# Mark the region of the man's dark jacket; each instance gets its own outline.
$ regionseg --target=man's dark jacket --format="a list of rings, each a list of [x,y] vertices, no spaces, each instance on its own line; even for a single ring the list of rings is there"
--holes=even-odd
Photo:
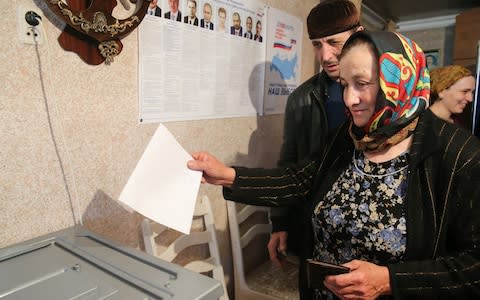
[[[328,132],[328,127],[327,116],[325,108],[327,85],[328,78],[325,71],[315,75],[303,83],[298,87],[289,95],[286,106],[285,113],[283,140],[280,156],[278,163],[279,166],[286,166],[296,164],[307,158],[309,154],[316,152],[321,151],[326,144],[326,140]],[[300,296],[301,300],[311,298],[307,286],[306,277],[304,273],[305,266],[302,261],[309,257],[307,252],[302,251],[301,242],[304,239],[305,227],[309,226],[308,211],[305,206],[300,204],[292,207],[271,208],[272,232],[284,231],[288,231],[288,248],[290,252],[298,255],[302,262],[300,272],[299,282]]]
[[[328,130],[327,116],[325,108],[327,80],[327,75],[323,72],[310,78],[292,92],[288,98],[285,113],[283,140],[280,156],[278,163],[279,166],[285,166],[298,164],[312,153],[319,152],[325,147]],[[291,209],[274,209],[272,211],[272,218],[273,232],[282,231],[288,231],[289,228],[296,227],[296,222],[299,218],[297,209],[292,213]],[[291,238],[292,249],[294,249],[297,241],[299,239],[295,230],[289,232],[289,239]]]

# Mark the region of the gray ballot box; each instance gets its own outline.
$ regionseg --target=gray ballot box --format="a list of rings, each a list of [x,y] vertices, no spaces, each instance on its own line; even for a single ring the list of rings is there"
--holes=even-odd
[[[0,249],[0,299],[17,300],[57,300],[73,299],[77,300],[110,299],[177,299],[181,300],[202,299],[218,299],[223,293],[222,283],[212,278],[193,272],[179,266],[146,254],[135,249],[117,244],[79,226],[75,226],[57,232],[4,248]]]

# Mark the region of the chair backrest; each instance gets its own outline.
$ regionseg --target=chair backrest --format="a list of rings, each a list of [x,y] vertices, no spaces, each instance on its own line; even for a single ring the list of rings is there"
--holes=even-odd
[[[173,242],[166,246],[157,243],[155,239],[163,234],[167,234],[167,227],[147,219],[142,220],[142,231],[146,252],[167,261],[171,262],[178,257],[182,251],[191,246],[197,245],[208,244],[209,257],[194,260],[184,265],[184,267],[195,272],[202,273],[211,272],[212,277],[222,282],[224,290],[224,295],[219,299],[224,300],[228,300],[228,295],[224,278],[223,268],[221,263],[212,210],[208,196],[203,196],[197,201],[194,213],[194,220],[197,219],[203,220],[203,231],[194,231],[187,235],[181,235],[175,238]]]
[[[277,298],[271,296],[252,289],[247,284],[245,268],[244,250],[250,243],[255,238],[259,235],[269,235],[271,232],[271,225],[269,221],[269,216],[270,208],[258,206],[245,205],[241,209],[237,211],[237,206],[235,202],[227,201],[227,208],[231,239],[234,270],[235,299],[243,300],[244,299],[252,300],[257,299],[267,299],[272,300]],[[258,212],[266,214],[267,223],[254,223],[247,229],[243,228],[246,222],[245,221]],[[260,245],[265,249],[266,245]]]

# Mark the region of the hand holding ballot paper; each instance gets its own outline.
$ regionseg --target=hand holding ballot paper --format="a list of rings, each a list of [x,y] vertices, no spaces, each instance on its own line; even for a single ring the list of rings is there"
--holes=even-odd
[[[194,209],[201,179],[202,172],[189,170],[185,164],[193,158],[181,146],[164,126],[160,124],[146,148],[119,197],[119,201],[150,219],[161,224],[186,234],[190,233]]]

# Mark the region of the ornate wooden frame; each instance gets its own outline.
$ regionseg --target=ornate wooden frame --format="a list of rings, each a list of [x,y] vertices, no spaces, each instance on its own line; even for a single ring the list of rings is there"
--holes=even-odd
[[[133,15],[123,20],[119,20],[112,16],[113,9],[117,4],[117,0],[67,0],[67,3],[60,0],[43,0],[57,17],[64,21],[67,25],[64,31],[59,38],[59,43],[65,50],[76,52],[87,64],[97,65],[103,62],[110,64],[121,51],[123,47],[120,39],[126,36],[138,26],[143,19],[149,6],[150,0],[139,0],[143,2]],[[135,4],[137,0],[129,1]]]

